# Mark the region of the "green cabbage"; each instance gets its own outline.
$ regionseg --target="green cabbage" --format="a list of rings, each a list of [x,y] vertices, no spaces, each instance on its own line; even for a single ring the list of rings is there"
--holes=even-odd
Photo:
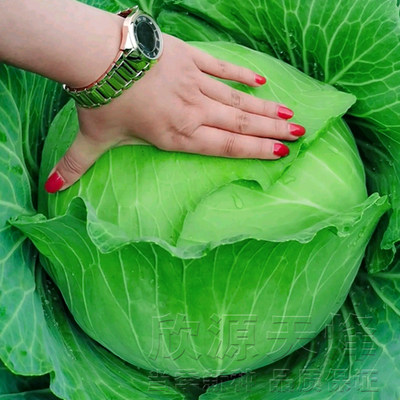
[[[244,372],[272,363],[307,343],[326,325],[342,304],[355,277],[369,239],[379,218],[386,209],[385,201],[376,194],[368,198],[363,167],[350,131],[340,118],[354,101],[354,97],[312,79],[272,57],[230,43],[196,44],[212,54],[257,70],[269,77],[268,86],[247,91],[264,98],[282,102],[295,110],[296,120],[307,127],[308,133],[300,142],[290,144],[291,156],[277,161],[237,160],[161,151],[150,146],[128,146],[113,149],[103,155],[83,178],[67,191],[40,199],[46,215],[20,218],[13,224],[26,234],[45,257],[44,265],[61,292],[73,316],[86,333],[121,358],[139,367],[163,372],[173,376],[208,377]],[[73,104],[69,103],[57,117],[46,140],[41,173],[43,182],[56,158],[64,152],[78,126]]]
[[[195,44],[218,57],[246,65],[267,76],[267,86],[253,90],[236,84],[241,90],[289,105],[297,112],[294,121],[306,125],[308,134],[297,143],[290,143],[291,156],[276,162],[222,159],[158,151],[153,147],[134,146],[110,150],[68,191],[47,197],[42,191],[47,174],[69,146],[78,128],[74,107],[61,92],[60,86],[31,73],[0,64],[0,399],[130,400],[135,399],[181,400],[348,399],[397,399],[400,395],[400,320],[399,291],[400,191],[400,51],[399,2],[394,0],[342,0],[335,2],[308,0],[266,0],[244,2],[235,0],[137,0],[141,8],[153,14],[163,31],[192,42],[230,41],[272,56],[274,60],[236,45],[199,43]],[[92,0],[88,3],[114,12],[133,4],[124,0]],[[387,209],[371,237],[375,224]]]

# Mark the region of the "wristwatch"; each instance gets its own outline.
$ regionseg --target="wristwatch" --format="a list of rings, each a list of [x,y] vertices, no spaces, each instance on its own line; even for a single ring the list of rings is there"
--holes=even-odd
[[[141,78],[151,67],[161,55],[163,50],[163,43],[162,34],[156,22],[148,15],[140,11],[138,6],[117,13],[122,17],[125,18],[122,30],[120,47],[118,53],[106,71],[96,81],[85,87],[77,88],[71,88],[64,84],[63,88],[76,102],[80,106],[86,108],[94,108],[109,103],[112,99],[121,95],[123,91],[131,87],[133,83]]]

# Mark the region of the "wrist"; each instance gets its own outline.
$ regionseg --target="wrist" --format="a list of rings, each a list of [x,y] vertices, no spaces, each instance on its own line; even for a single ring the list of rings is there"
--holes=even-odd
[[[39,74],[72,87],[79,87],[87,85],[96,80],[108,67],[117,53],[120,44],[123,19],[117,15],[87,5],[75,0],[54,0],[50,1],[34,0],[1,0],[0,5],[0,13],[2,20],[0,27],[0,59],[7,63]]]
[[[90,80],[91,83],[76,87],[72,87],[66,84],[62,86],[70,96],[71,95],[79,106],[85,108],[96,108],[107,104],[113,99],[120,96],[124,91],[128,89],[145,74],[162,54],[163,46],[162,34],[157,24],[152,17],[142,12],[138,6],[135,6],[117,13],[123,18],[123,22],[120,28],[120,37],[117,54],[104,72],[94,80]]]
[[[117,15],[92,8],[91,12],[90,21],[88,21],[83,32],[85,39],[79,46],[79,50],[82,55],[73,63],[66,65],[65,78],[58,80],[72,88],[79,88],[88,86],[97,80],[107,70],[117,54],[120,47],[123,19]],[[69,51],[73,52],[72,47]]]

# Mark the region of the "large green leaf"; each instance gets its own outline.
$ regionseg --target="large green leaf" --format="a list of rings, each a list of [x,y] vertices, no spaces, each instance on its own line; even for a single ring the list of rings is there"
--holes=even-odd
[[[235,42],[235,34],[228,31],[218,26],[216,27],[207,21],[183,10],[167,8],[162,10],[158,16],[157,21],[162,31],[186,41],[196,41],[207,42],[226,41]],[[256,39],[247,38],[252,40],[251,44],[246,40],[241,42],[242,45],[262,51],[266,54],[272,54],[273,52],[271,48],[266,44],[262,47],[256,44]]]
[[[338,2],[311,0],[261,0],[244,4],[236,0],[207,1],[199,0],[166,0],[168,5],[188,11],[234,37],[237,42],[262,50],[268,45],[273,49],[276,57],[285,60],[306,73],[314,77],[355,95],[358,100],[349,113],[362,125],[368,124],[367,136],[362,139],[372,146],[379,145],[381,157],[386,162],[377,162],[374,153],[366,151],[364,161],[375,173],[376,177],[369,175],[371,179],[370,186],[384,194],[390,194],[393,208],[387,228],[381,230],[381,235],[376,234],[372,246],[377,249],[381,245],[384,250],[368,258],[368,262],[373,270],[385,268],[392,258],[387,251],[395,252],[395,243],[399,240],[400,224],[399,184],[396,178],[399,169],[398,144],[400,140],[400,125],[398,116],[400,112],[400,73],[399,69],[400,49],[399,11],[394,0],[342,0]],[[379,179],[383,175],[393,175],[390,183]],[[188,30],[186,36],[192,32]]]
[[[392,210],[384,217],[380,223],[373,239],[367,252],[367,262],[368,268],[371,272],[375,272],[386,269],[389,264],[393,261],[396,250],[396,244],[400,235],[400,226],[397,222],[399,218],[400,208],[400,163],[398,162],[400,151],[400,136],[396,136],[395,131],[391,132],[379,129],[367,122],[360,120],[351,120],[351,125],[352,129],[357,135],[357,142],[363,159],[367,160],[366,165],[367,180],[370,192],[378,191],[381,193],[388,194],[392,205]]]
[[[347,301],[328,326],[313,342],[284,360],[231,382],[224,383],[210,388],[206,394],[201,396],[201,400],[227,399],[232,400],[248,398],[250,391],[252,400],[314,399],[338,400],[351,399],[362,400],[371,399],[397,399],[400,395],[400,346],[398,340],[398,334],[400,327],[399,292],[398,281],[400,277],[399,263],[391,271],[374,274],[360,273],[351,291]]]
[[[46,326],[40,301],[35,291],[34,272],[36,253],[33,247],[19,231],[7,224],[7,220],[12,217],[23,214],[28,215],[34,213],[31,196],[31,174],[25,164],[23,146],[29,139],[27,132],[31,132],[35,129],[40,130],[36,123],[28,129],[26,124],[30,114],[28,109],[19,110],[18,105],[25,103],[23,93],[13,91],[14,86],[9,86],[8,77],[13,75],[8,68],[2,67],[0,78],[0,160],[2,167],[0,174],[0,280],[0,357],[10,370],[23,374],[43,374],[50,370],[49,360],[44,348],[44,333]],[[32,172],[36,164],[35,158],[32,151]],[[40,101],[40,95],[34,99],[37,105]],[[25,82],[31,81],[27,76]],[[40,140],[37,134],[35,140]],[[32,122],[36,121],[33,116]]]
[[[26,168],[32,193],[32,199],[34,206],[36,205],[37,193],[37,184],[42,148],[50,124],[54,117],[65,103],[66,97],[61,94],[61,85],[35,74],[24,71],[13,67],[0,64],[0,80],[6,88],[8,93],[13,97],[12,102],[18,111],[18,117],[14,122],[19,124],[20,134],[19,141],[13,144],[17,147],[21,146],[22,155]],[[7,100],[3,96],[1,106]]]
[[[192,398],[190,392],[185,395],[182,391],[174,387],[173,381],[165,377],[160,378],[148,372],[142,372],[125,363],[92,340],[77,327],[62,302],[59,293],[43,272],[39,269],[37,280],[38,289],[43,302],[48,330],[48,335],[45,342],[47,351],[50,356],[53,368],[50,389],[60,398],[68,400],[82,400],[103,399],[126,400],[137,399],[182,400]]]

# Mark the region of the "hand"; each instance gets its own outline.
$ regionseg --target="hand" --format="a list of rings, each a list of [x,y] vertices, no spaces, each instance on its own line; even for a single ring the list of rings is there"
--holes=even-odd
[[[288,108],[276,103],[262,100],[231,88],[227,85],[214,79],[209,75],[235,81],[255,87],[265,83],[265,79],[250,70],[221,61],[195,48],[172,36],[164,34],[164,52],[158,62],[136,83],[119,97],[114,99],[108,104],[95,109],[85,109],[78,106],[78,114],[80,129],[75,140],[69,149],[53,169],[45,186],[46,190],[50,193],[65,189],[77,181],[86,170],[95,162],[98,157],[110,148],[133,143],[139,138],[164,150],[185,152],[227,157],[270,159],[277,159],[288,154],[289,150],[280,140],[294,141],[305,132],[304,127],[286,122],[294,115]]]

